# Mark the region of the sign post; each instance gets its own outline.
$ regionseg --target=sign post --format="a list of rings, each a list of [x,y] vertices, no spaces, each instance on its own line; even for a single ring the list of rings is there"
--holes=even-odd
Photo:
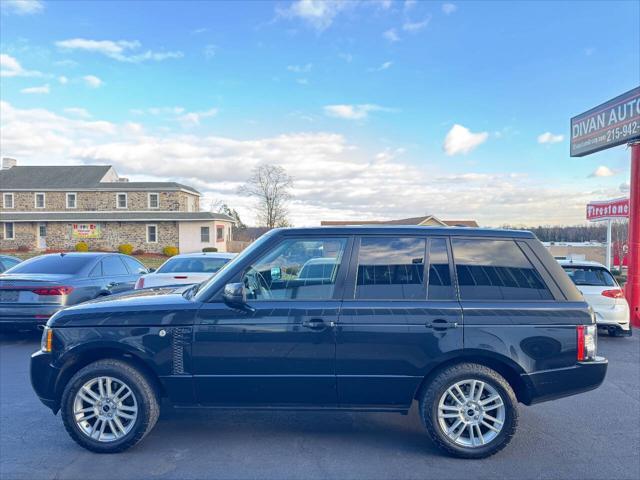
[[[636,327],[640,327],[640,86],[572,118],[570,124],[571,134],[570,153],[571,157],[580,157],[622,144],[629,144],[631,148],[631,165],[629,219],[629,235],[628,280],[624,290],[631,310],[631,322]]]

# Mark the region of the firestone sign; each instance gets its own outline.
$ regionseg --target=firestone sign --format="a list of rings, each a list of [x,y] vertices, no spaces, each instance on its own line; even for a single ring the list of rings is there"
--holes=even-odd
[[[571,132],[570,155],[576,157],[587,155],[598,151],[640,139],[640,86],[571,119]]]
[[[594,201],[588,204],[587,207],[586,214],[587,220],[593,221],[602,220],[607,220],[617,218],[629,218],[630,206],[629,198],[621,198],[617,199],[604,201]]]

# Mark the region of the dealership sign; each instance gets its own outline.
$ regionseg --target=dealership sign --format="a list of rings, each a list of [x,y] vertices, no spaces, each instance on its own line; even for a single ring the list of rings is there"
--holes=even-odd
[[[637,140],[640,140],[640,86],[571,119],[570,154],[573,158],[590,154],[601,150]]]
[[[587,205],[586,216],[587,220],[594,221],[615,219],[616,218],[629,218],[630,206],[629,198],[619,198],[619,199],[600,201],[595,201],[591,202]]]
[[[73,238],[80,238],[84,239],[93,238],[101,238],[101,229],[99,224],[72,224],[72,234]]]

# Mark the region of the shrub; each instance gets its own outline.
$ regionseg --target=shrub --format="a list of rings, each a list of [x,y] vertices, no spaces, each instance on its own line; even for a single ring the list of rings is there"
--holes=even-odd
[[[163,253],[165,256],[170,257],[174,256],[178,254],[178,248],[174,246],[167,246],[163,248]]]
[[[204,247],[202,250],[202,252],[216,252],[219,250],[215,247]]]
[[[122,244],[118,246],[118,252],[122,254],[129,255],[131,255],[133,251],[133,246],[129,244]]]
[[[131,253],[136,256],[144,255],[146,252],[143,250],[141,249],[137,249]]]
[[[76,251],[81,252],[87,252],[89,251],[89,247],[88,244],[82,241],[77,243],[76,242],[75,249]]]

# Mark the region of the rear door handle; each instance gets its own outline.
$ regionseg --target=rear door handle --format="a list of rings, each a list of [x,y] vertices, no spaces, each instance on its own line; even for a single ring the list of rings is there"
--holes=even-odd
[[[427,328],[437,330],[443,330],[453,328],[458,328],[458,322],[449,322],[445,320],[441,319],[436,319],[431,322],[426,323],[425,326]]]
[[[107,288],[112,288],[116,286],[118,284],[115,282],[111,282],[107,284]]]
[[[332,322],[325,323],[323,319],[315,318],[313,319],[305,320],[302,322],[302,326],[309,329],[319,331],[326,329],[328,326],[333,327],[335,324]]]

